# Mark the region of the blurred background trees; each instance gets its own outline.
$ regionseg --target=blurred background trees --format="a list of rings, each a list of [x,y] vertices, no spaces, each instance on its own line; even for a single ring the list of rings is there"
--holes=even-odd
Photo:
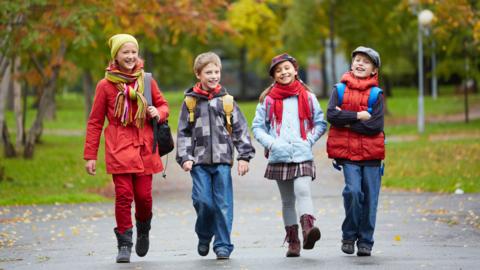
[[[95,0],[76,1],[72,0],[34,0],[12,1],[0,0],[0,79],[0,132],[7,156],[16,156],[21,148],[25,157],[31,157],[43,131],[43,121],[55,117],[55,96],[66,91],[83,93],[87,117],[94,93],[95,82],[104,76],[104,69],[110,60],[107,42],[110,36],[122,32],[133,34],[140,42],[141,55],[146,61],[146,70],[153,72],[163,91],[183,90],[195,81],[192,70],[193,59],[198,53],[210,50],[219,53],[224,61],[223,83],[240,99],[255,98],[270,82],[267,71],[270,59],[276,54],[287,52],[299,60],[302,78],[315,86],[317,96],[328,97],[331,87],[348,68],[351,50],[360,45],[370,46],[378,50],[382,56],[381,85],[388,95],[395,86],[416,86],[417,62],[417,17],[412,11],[412,4],[430,9],[435,15],[430,33],[425,39],[425,59],[435,54],[438,63],[435,71],[441,83],[456,84],[460,93],[466,88],[476,92],[479,75],[480,25],[480,2],[472,0],[383,0],[307,0],[301,1],[257,0],[240,0],[236,1],[216,0],[195,1],[191,0],[131,0],[117,1]],[[10,140],[4,115],[5,110],[15,110],[16,142]],[[29,127],[25,126],[25,113],[35,108],[35,119]],[[427,79],[433,73],[431,65],[426,65]],[[35,97],[35,101],[27,106],[26,95]],[[435,41],[435,47],[427,45]]]

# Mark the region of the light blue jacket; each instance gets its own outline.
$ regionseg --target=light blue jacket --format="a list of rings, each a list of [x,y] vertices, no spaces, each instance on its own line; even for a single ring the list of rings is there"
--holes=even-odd
[[[313,114],[314,126],[311,131],[307,133],[307,140],[303,140],[300,133],[300,123],[298,113],[298,96],[293,96],[283,100],[283,106],[282,123],[280,131],[280,135],[277,135],[276,128],[271,126],[268,120],[265,102],[257,105],[255,117],[252,124],[252,128],[255,139],[263,146],[269,150],[268,163],[298,163],[306,161],[313,160],[312,145],[325,133],[327,125],[324,120],[323,112],[319,104],[317,99],[313,93],[309,92],[310,99],[313,106]],[[306,128],[308,123],[304,123]]]

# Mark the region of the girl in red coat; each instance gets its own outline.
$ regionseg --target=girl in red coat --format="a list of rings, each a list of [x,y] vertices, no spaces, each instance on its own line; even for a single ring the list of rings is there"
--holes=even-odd
[[[110,38],[109,43],[111,50],[112,61],[106,69],[105,77],[97,84],[94,102],[88,121],[84,151],[85,167],[88,174],[95,175],[98,148],[105,118],[109,119],[105,132],[105,154],[107,173],[112,174],[115,187],[115,216],[117,225],[114,231],[117,237],[118,249],[117,263],[130,262],[130,257],[132,244],[132,235],[131,204],[135,200],[135,214],[137,230],[137,239],[135,249],[138,256],[145,256],[149,247],[149,233],[152,214],[152,174],[159,172],[164,168],[158,153],[152,153],[153,143],[153,131],[150,119],[155,118],[160,122],[167,120],[168,116],[168,104],[159,89],[155,80],[151,80],[151,90],[153,106],[147,106],[146,99],[143,95],[144,89],[144,76],[143,63],[138,54],[138,42],[133,36],[126,34],[117,34]]]

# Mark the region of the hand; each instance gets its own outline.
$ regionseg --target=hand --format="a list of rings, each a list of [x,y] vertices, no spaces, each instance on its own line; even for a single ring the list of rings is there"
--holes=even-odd
[[[96,160],[87,160],[85,167],[86,170],[88,174],[93,175],[97,174],[96,173]]]
[[[370,113],[366,111],[359,111],[361,112],[357,112],[357,119],[360,120],[364,121],[365,120],[369,120],[371,117]]]
[[[336,106],[335,109],[339,111],[343,111],[342,110],[340,107]]]
[[[160,116],[156,107],[152,106],[148,106],[147,111],[150,117],[153,118],[157,118],[157,120],[160,120]]]
[[[185,161],[182,166],[182,168],[185,169],[183,170],[187,172],[191,171],[193,165],[193,161],[189,160],[187,161]]]
[[[246,174],[248,172],[249,168],[248,169],[249,163],[250,162],[243,160],[239,160],[238,163],[238,175],[242,176]]]

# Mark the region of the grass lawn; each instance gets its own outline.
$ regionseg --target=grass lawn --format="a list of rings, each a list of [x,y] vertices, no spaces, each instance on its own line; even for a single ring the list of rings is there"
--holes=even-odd
[[[453,139],[446,141],[430,141],[424,138],[415,141],[403,142],[396,142],[387,144],[387,154],[385,172],[382,184],[387,187],[392,187],[413,190],[431,191],[440,192],[452,192],[459,187],[466,192],[480,192],[480,135],[475,138],[459,139]]]
[[[106,174],[103,159],[103,145],[100,146],[98,168],[96,177],[89,176],[84,172],[83,149],[84,137],[67,131],[85,131],[84,105],[83,96],[70,93],[57,96],[57,120],[44,122],[45,134],[37,146],[34,160],[25,160],[21,158],[11,159],[0,158],[0,205],[93,202],[104,201],[108,199],[90,191],[101,189],[112,179]],[[473,120],[469,125],[460,122],[427,124],[425,134],[413,141],[403,142],[388,141],[387,147],[386,174],[383,181],[384,186],[417,190],[418,189],[431,191],[450,192],[459,187],[468,192],[480,192],[479,152],[480,120]],[[438,100],[434,101],[427,97],[425,101],[427,116],[435,115],[440,116],[464,111],[462,96],[440,96]],[[389,116],[394,119],[416,117],[416,96],[396,94],[388,100]],[[170,123],[174,132],[177,126],[179,110],[183,99],[182,91],[164,93],[170,105]],[[416,135],[416,125],[412,124],[386,125],[387,139],[404,135]],[[253,120],[257,101],[238,102],[249,123]],[[14,131],[13,112],[7,112],[6,117],[10,132]],[[470,95],[471,107],[480,106],[480,95]],[[26,127],[30,127],[34,116],[34,109],[27,111]],[[324,111],[328,100],[319,100]],[[72,135],[54,135],[51,131],[68,134]],[[449,136],[452,140],[444,141],[445,136]],[[443,136],[440,141],[435,136]],[[4,151],[0,145],[0,151]]]
[[[95,202],[108,200],[106,198],[88,191],[95,189],[99,189],[105,186],[111,177],[105,174],[105,167],[103,161],[97,162],[97,175],[93,177],[86,174],[82,157],[84,138],[83,136],[47,136],[42,136],[42,142],[36,146],[36,151],[34,159],[30,160],[26,160],[21,158],[11,159],[0,158],[0,166],[4,171],[4,175],[0,182],[0,205],[25,204],[47,204],[56,203]],[[99,153],[100,160],[103,160],[103,148],[101,147]]]

